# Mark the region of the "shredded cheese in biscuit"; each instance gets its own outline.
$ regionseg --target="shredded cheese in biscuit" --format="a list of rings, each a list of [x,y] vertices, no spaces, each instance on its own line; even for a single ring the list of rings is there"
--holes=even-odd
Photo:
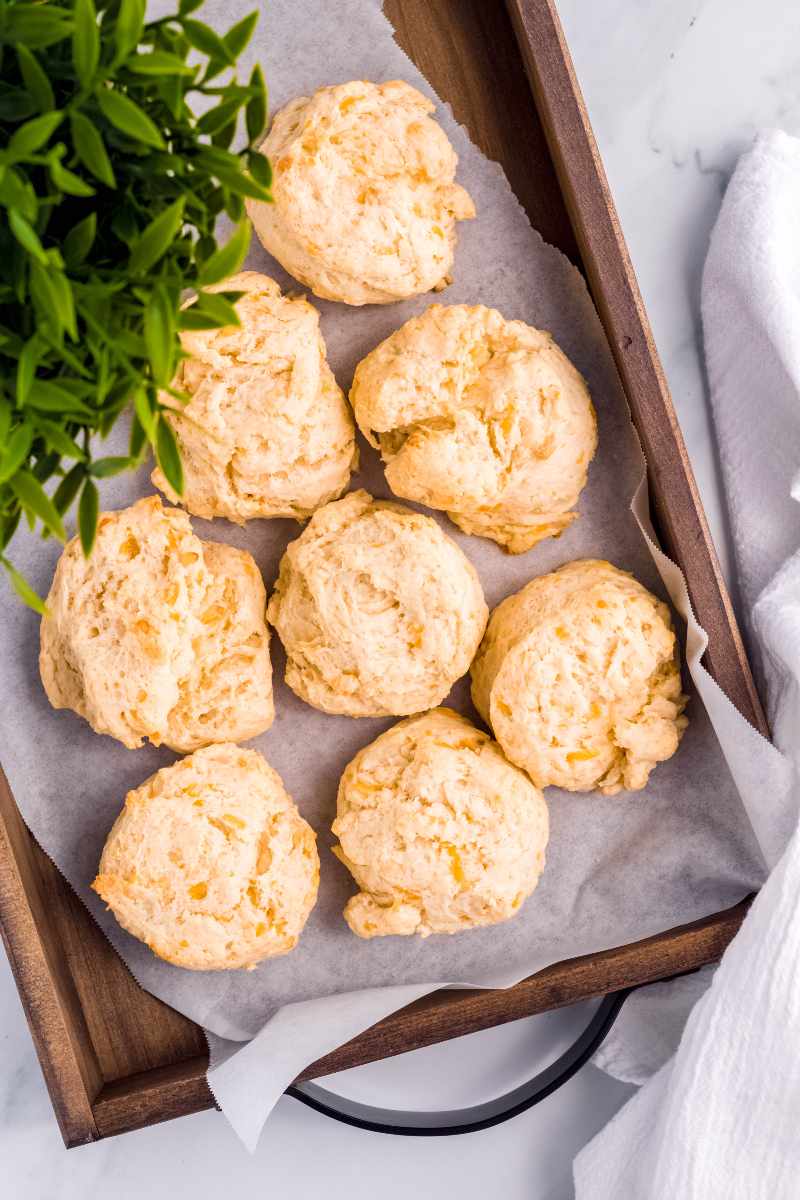
[[[478,575],[468,559],[431,518],[390,502],[374,500],[362,489],[316,512],[303,534],[288,546],[268,609],[268,619],[277,630],[287,654],[286,682],[301,698],[323,711],[354,716],[406,715],[439,703],[467,670],[481,638],[488,615]]]
[[[490,725],[509,759],[527,772],[538,787],[555,786],[574,791],[597,790],[607,795],[644,788],[655,765],[674,755],[687,722],[674,634],[668,607],[626,573],[601,560],[579,560],[529,582],[521,591],[505,599],[494,611],[472,669],[472,697],[478,711]]]
[[[401,722],[356,754],[341,778],[333,831],[341,843],[333,850],[353,875],[361,891],[348,901],[343,914],[352,931],[362,937],[458,932],[511,919],[536,886],[544,866],[544,854],[548,838],[548,812],[542,795],[522,771],[512,765],[492,739],[450,709],[437,709]]]
[[[248,211],[260,241],[285,269],[320,297],[352,304],[387,303],[446,286],[453,262],[456,222],[476,215],[469,193],[454,182],[457,157],[441,127],[429,116],[435,108],[421,93],[403,81],[376,84],[362,80],[319,89],[312,97],[298,97],[276,114],[262,149],[275,165],[272,204],[248,200]]]
[[[70,708],[86,719],[96,732],[109,734],[130,748],[140,747],[145,739],[185,752],[215,742],[253,737],[270,727],[274,715],[265,588],[251,555],[228,545],[202,542],[193,532],[186,512],[165,506],[154,495],[120,511],[100,514],[95,548],[87,561],[77,538],[67,544],[59,561],[47,600],[48,613],[41,622],[40,673],[48,698],[55,708]]]
[[[319,866],[314,833],[300,815],[277,774],[258,753],[228,743],[202,749],[159,772],[127,795],[125,804],[108,837],[93,888],[111,908],[120,924],[164,959],[183,968],[199,970],[250,968],[263,959],[287,953],[295,946],[318,894]],[[200,809],[190,797],[196,790],[203,797]]]
[[[597,445],[596,420],[586,384],[550,336],[519,321],[506,321],[498,311],[482,306],[434,306],[408,321],[364,358],[356,369],[350,396],[359,428],[385,461],[387,482],[397,496],[443,510],[466,532],[492,538],[513,553],[525,552],[543,538],[557,536],[578,516],[574,510]]]
[[[241,325],[181,333],[182,347],[187,356],[181,363],[172,386],[190,397],[186,404],[162,393],[181,452],[184,474],[184,495],[178,498],[158,467],[152,474],[153,483],[175,503],[182,503],[192,514],[209,519],[223,517],[237,523],[260,517],[308,518],[315,509],[342,494],[358,459],[351,413],[329,367],[316,309],[301,297],[283,296],[274,280],[255,272],[244,272],[209,290],[245,291],[235,307]]]

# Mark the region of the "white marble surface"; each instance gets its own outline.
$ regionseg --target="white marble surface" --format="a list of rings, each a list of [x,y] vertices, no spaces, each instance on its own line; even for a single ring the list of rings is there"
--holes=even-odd
[[[776,125],[800,134],[800,6],[793,0],[559,0],[559,6],[704,500],[724,559],[724,519],[704,394],[698,315],[699,279],[709,235],[729,171],[758,128]],[[573,1154],[621,1105],[631,1090],[588,1067],[558,1094],[508,1125],[463,1139],[389,1139],[337,1126],[287,1100],[277,1106],[255,1158],[247,1157],[220,1116],[211,1112],[68,1153],[62,1148],[7,964],[0,961],[0,1194],[10,1200],[79,1200],[103,1192],[120,1200],[147,1195],[155,1200],[182,1194],[205,1200],[223,1191],[233,1199],[260,1186],[264,1193],[308,1200],[320,1191],[331,1200],[456,1195],[468,1200],[492,1193],[506,1200],[564,1200],[571,1195],[570,1164]],[[449,1105],[492,1094],[514,1083],[553,1046],[573,1035],[588,1010],[552,1014],[362,1070],[338,1081],[343,1091],[380,1103]]]
[[[726,182],[739,156],[758,130],[777,126],[800,135],[800,5],[791,0],[560,0],[559,8],[639,282],[719,553],[730,579],[724,516],[701,365],[700,280],[710,234]]]

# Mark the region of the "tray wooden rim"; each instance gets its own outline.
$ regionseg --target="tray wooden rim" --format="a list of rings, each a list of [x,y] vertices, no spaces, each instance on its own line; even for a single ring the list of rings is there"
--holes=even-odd
[[[686,573],[693,608],[711,638],[705,660],[713,676],[747,719],[765,735],[767,727],[711,539],[668,390],[553,0],[506,0],[589,282],[648,458],[657,518],[668,550]],[[42,873],[49,863],[25,827],[4,778],[0,773],[0,927],[65,1144],[72,1146],[214,1106],[205,1076],[207,1059],[202,1053],[106,1084],[91,1044],[75,983],[62,963],[49,927]],[[728,910],[628,946],[558,963],[512,988],[498,991],[435,993],[392,1015],[305,1070],[299,1078],[311,1078],[613,990],[692,970],[719,957],[737,930],[747,908],[746,901]]]
[[[742,922],[750,903],[749,898],[723,912],[631,944],[557,963],[504,991],[439,991],[393,1014],[329,1055],[309,1065],[297,1076],[297,1083],[407,1052],[628,987],[644,984],[687,973],[718,959]],[[93,1118],[100,1138],[109,1136],[215,1106],[206,1078],[207,1058],[202,1056],[103,1086],[93,1104]],[[631,972],[630,951],[637,952],[636,970]]]

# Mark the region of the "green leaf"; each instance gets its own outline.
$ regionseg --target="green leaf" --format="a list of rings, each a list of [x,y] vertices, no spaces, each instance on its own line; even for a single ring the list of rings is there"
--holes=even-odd
[[[264,131],[267,119],[268,106],[266,86],[261,66],[257,63],[250,76],[249,85],[257,89],[257,94],[250,99],[246,108],[246,126],[249,142],[254,143]]]
[[[66,375],[58,376],[57,381],[45,381],[35,380],[36,384],[43,382],[51,383],[54,382],[62,391],[79,400],[92,394],[92,383],[85,380],[77,379]]]
[[[77,375],[86,380],[91,380],[92,372],[90,365],[90,359],[80,357],[67,348],[64,343],[52,338],[47,329],[42,329],[40,333],[43,340],[49,347],[57,352],[57,356],[73,369]],[[73,390],[74,395],[84,394],[88,395],[91,390],[91,382],[83,386],[82,394]],[[79,380],[71,380],[70,383],[79,383]]]
[[[45,447],[45,454],[37,453],[35,462],[32,468],[32,472],[37,480],[43,484],[53,476],[60,464],[61,456],[57,451],[51,450]]]
[[[190,76],[194,74],[197,68],[186,63],[176,55],[161,51],[154,51],[150,53],[131,56],[125,63],[125,67],[136,74],[161,76],[162,75],[179,75]]]
[[[72,43],[72,59],[78,79],[86,90],[91,86],[97,69],[99,58],[99,32],[96,12],[93,0],[74,0],[74,18],[75,22]]]
[[[165,390],[168,395],[178,401],[182,405],[186,405],[191,401],[192,397],[191,393],[169,386]],[[173,409],[174,409],[174,406],[169,406]]]
[[[18,128],[8,143],[7,154],[14,159],[24,158],[34,153],[45,144],[62,121],[64,116],[63,112],[47,112],[26,122]]]
[[[56,296],[62,323],[70,337],[73,341],[77,340],[77,328],[73,294],[71,284],[63,270],[51,270],[51,280]]]
[[[195,307],[205,315],[213,319],[215,323],[214,327],[239,326],[240,322],[234,305],[218,293],[202,292],[198,298]],[[185,310],[188,314],[192,309]]]
[[[220,326],[219,320],[197,308],[195,304],[181,311],[178,320],[178,329],[183,330],[204,330],[216,328]]]
[[[12,415],[12,410],[10,405],[6,399],[0,397],[0,458],[2,456],[7,438],[10,430]]]
[[[66,329],[74,341],[77,336],[74,303],[70,284],[63,272],[50,267],[46,268],[34,260],[30,265],[30,281],[31,293],[35,302],[42,312],[58,330]]]
[[[254,11],[234,25],[223,38],[224,43],[232,57],[236,59],[250,42],[252,35],[258,22],[259,16],[258,12]]]
[[[229,148],[235,137],[237,132],[238,118],[238,113],[228,124],[217,130],[212,135],[212,141],[213,145],[218,147]],[[234,221],[240,218],[231,214]]]
[[[40,112],[47,112],[53,109],[55,104],[53,91],[47,74],[29,48],[23,44],[18,44],[16,50],[21,74],[27,90]]]
[[[70,10],[51,4],[45,5],[30,3],[20,3],[8,6],[5,16],[4,40],[14,43],[25,43],[30,49],[43,48],[63,39],[69,35],[73,27],[72,16]]]
[[[157,149],[165,149],[165,143],[155,124],[137,104],[124,94],[106,89],[100,89],[97,94],[97,101],[102,113],[113,126],[132,139]]]
[[[34,102],[27,92],[19,90],[0,91],[0,119],[7,121],[20,121],[30,116],[35,110]]]
[[[269,191],[243,172],[228,171],[220,166],[213,168],[213,173],[221,184],[235,194],[263,201],[268,203],[272,202],[272,197]]]
[[[171,486],[181,489],[179,443],[169,422],[185,397],[170,386],[183,355],[178,328],[237,324],[235,291],[205,293],[239,270],[249,244],[243,198],[269,200],[269,164],[249,146],[234,155],[225,150],[250,105],[248,133],[267,103],[259,71],[245,84],[230,70],[253,32],[256,16],[237,17],[223,37],[197,19],[200,0],[179,0],[145,27],[145,0],[0,0],[0,247],[0,346],[6,370],[0,373],[0,468],[9,474],[0,487],[0,557],[19,520],[42,531],[42,503],[52,505],[43,525],[46,534],[74,503],[84,521],[103,479],[140,463],[150,438]],[[132,406],[129,443],[93,463],[89,460],[88,437],[103,438]],[[217,108],[202,123],[189,104],[198,90]],[[180,294],[195,287],[200,294],[190,310],[179,314]],[[225,210],[238,228],[215,235],[216,217]],[[78,527],[88,550],[93,530]]]
[[[271,164],[268,158],[263,154],[256,151],[250,151],[248,155],[248,168],[250,173],[257,183],[267,190],[271,188],[273,178]]]
[[[197,241],[195,249],[198,262],[201,263],[210,257],[217,250],[217,244],[214,237],[205,234]]]
[[[48,167],[50,176],[54,186],[59,190],[69,195],[82,196],[90,196],[95,194],[95,190],[76,174],[61,165],[58,159],[54,158],[49,161]]]
[[[204,85],[210,82],[214,78],[227,69],[229,65],[223,58],[215,57],[209,57],[207,65],[203,74],[203,81]]]
[[[204,145],[193,161],[193,165],[199,167],[203,172],[214,175],[218,169],[230,172],[237,172],[241,166],[241,160],[237,155],[225,149],[210,145]]]
[[[172,115],[177,119],[181,119],[188,111],[184,98],[184,90],[182,78],[178,75],[164,76],[159,82],[158,86],[160,95],[168,107]]]
[[[91,212],[88,216],[71,228],[65,237],[62,248],[65,261],[68,267],[73,268],[85,260],[95,240],[97,219],[96,213]]]
[[[74,151],[81,163],[101,182],[112,188],[117,187],[110,160],[101,135],[93,123],[83,113],[76,111],[71,114],[71,129]]]
[[[220,104],[210,109],[199,118],[198,127],[203,133],[214,134],[235,120],[237,114],[242,104],[236,100],[223,100]]]
[[[171,487],[178,496],[182,496],[184,487],[183,473],[180,455],[175,437],[171,427],[162,411],[159,415],[156,443],[156,456],[158,464]]]
[[[18,426],[10,436],[0,456],[0,483],[4,483],[14,475],[28,456],[33,440],[33,431],[30,425],[25,423]]]
[[[182,195],[155,218],[131,244],[131,254],[129,262],[129,269],[133,275],[141,275],[157,262],[171,246],[183,222],[185,199]]]
[[[18,526],[21,516],[21,509],[18,504],[11,511],[6,513],[0,521],[0,550],[8,546]]]
[[[248,253],[251,239],[251,230],[249,221],[243,220],[236,228],[226,244],[210,256],[203,264],[199,272],[197,281],[198,287],[205,287],[220,282],[239,271]]]
[[[136,238],[139,232],[132,206],[127,203],[115,207],[111,222],[111,227],[113,231],[120,239],[128,244]]]
[[[204,84],[202,89],[205,94],[209,96],[215,96],[224,98],[228,100],[235,100],[243,105],[252,94],[252,90],[247,84],[243,85],[232,81],[226,84],[221,84],[215,87],[209,87]]]
[[[146,347],[143,336],[134,333],[129,330],[120,330],[117,336],[117,344],[126,354],[133,358],[146,358],[147,354]]]
[[[240,194],[224,189],[224,203],[225,211],[233,222],[237,223],[244,218],[245,210],[244,200]]]
[[[18,358],[16,381],[16,395],[18,403],[21,408],[26,403],[42,351],[42,343],[35,333],[25,344]]]
[[[38,214],[38,205],[36,195],[30,183],[24,180],[18,171],[12,167],[7,167],[0,178],[0,204],[8,208],[17,208],[29,223],[35,222]]]
[[[163,387],[171,381],[175,347],[174,311],[164,288],[160,285],[156,285],[145,310],[144,333],[153,376],[156,383]]]
[[[236,290],[226,286],[217,290],[212,293],[203,293],[203,298],[210,294],[223,299],[231,305],[236,305],[247,293],[242,290]]]
[[[79,503],[78,514],[78,527],[82,549],[85,558],[89,557],[93,548],[96,536],[99,511],[99,495],[98,490],[92,479],[87,477],[84,482]]]
[[[49,448],[68,458],[75,459],[81,461],[85,459],[85,454],[77,444],[66,432],[62,426],[45,418],[36,418],[36,429],[44,438]]]
[[[182,19],[182,27],[191,45],[213,59],[218,59],[230,66],[235,65],[235,60],[222,39],[208,25],[193,19]]]
[[[81,487],[86,471],[84,463],[79,461],[62,479],[53,495],[53,503],[59,513],[63,516],[73,503]]]
[[[131,425],[129,444],[129,460],[133,466],[137,465],[141,458],[144,448],[148,441],[146,433],[138,417],[135,413]]]
[[[50,412],[58,414],[72,414],[88,417],[94,417],[93,410],[85,405],[80,399],[67,389],[51,381],[38,379],[34,380],[30,387],[27,399],[27,406],[38,411]]]
[[[60,336],[63,330],[63,324],[60,317],[56,294],[51,282],[49,266],[46,268],[33,261],[30,265],[30,290],[33,301],[41,320],[51,325],[55,332]]]
[[[8,574],[10,582],[14,590],[24,603],[41,615],[47,615],[47,608],[42,600],[27,581],[12,565],[5,557],[0,556],[0,561]]]
[[[149,442],[154,445],[156,438],[156,418],[157,414],[152,407],[147,395],[143,389],[139,389],[134,395],[133,399],[136,418],[142,427]]]
[[[112,456],[100,459],[92,462],[89,467],[89,474],[95,478],[107,478],[121,473],[134,465],[129,456]]]
[[[29,471],[21,469],[9,479],[9,486],[26,509],[40,519],[43,525],[63,543],[66,539],[65,530],[59,513],[41,485]]]
[[[49,261],[36,232],[26,219],[15,208],[8,211],[9,228],[19,244],[42,265],[49,268]]]
[[[140,42],[144,24],[145,10],[144,0],[121,0],[115,30],[116,56],[116,62],[123,61]]]

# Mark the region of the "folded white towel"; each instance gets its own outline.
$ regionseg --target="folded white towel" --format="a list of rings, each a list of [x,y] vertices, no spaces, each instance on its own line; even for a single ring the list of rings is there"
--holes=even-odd
[[[775,742],[794,766],[787,788],[743,788],[743,798],[768,863],[777,863],[705,993],[693,1009],[676,1052],[575,1160],[577,1200],[797,1200],[800,1185],[800,832],[796,833],[800,790],[800,486],[800,141],[775,131],[760,137],[740,162],[727,191],[712,240],[703,280],[702,313],[712,408],[730,517],[740,594]],[[649,1062],[641,1052],[627,1072],[642,1075],[664,1055],[665,1024],[661,1023],[662,1043]],[[620,1069],[619,1041],[605,1054],[608,1067]],[[642,1012],[654,1010],[644,997],[630,1024],[642,1029]]]

